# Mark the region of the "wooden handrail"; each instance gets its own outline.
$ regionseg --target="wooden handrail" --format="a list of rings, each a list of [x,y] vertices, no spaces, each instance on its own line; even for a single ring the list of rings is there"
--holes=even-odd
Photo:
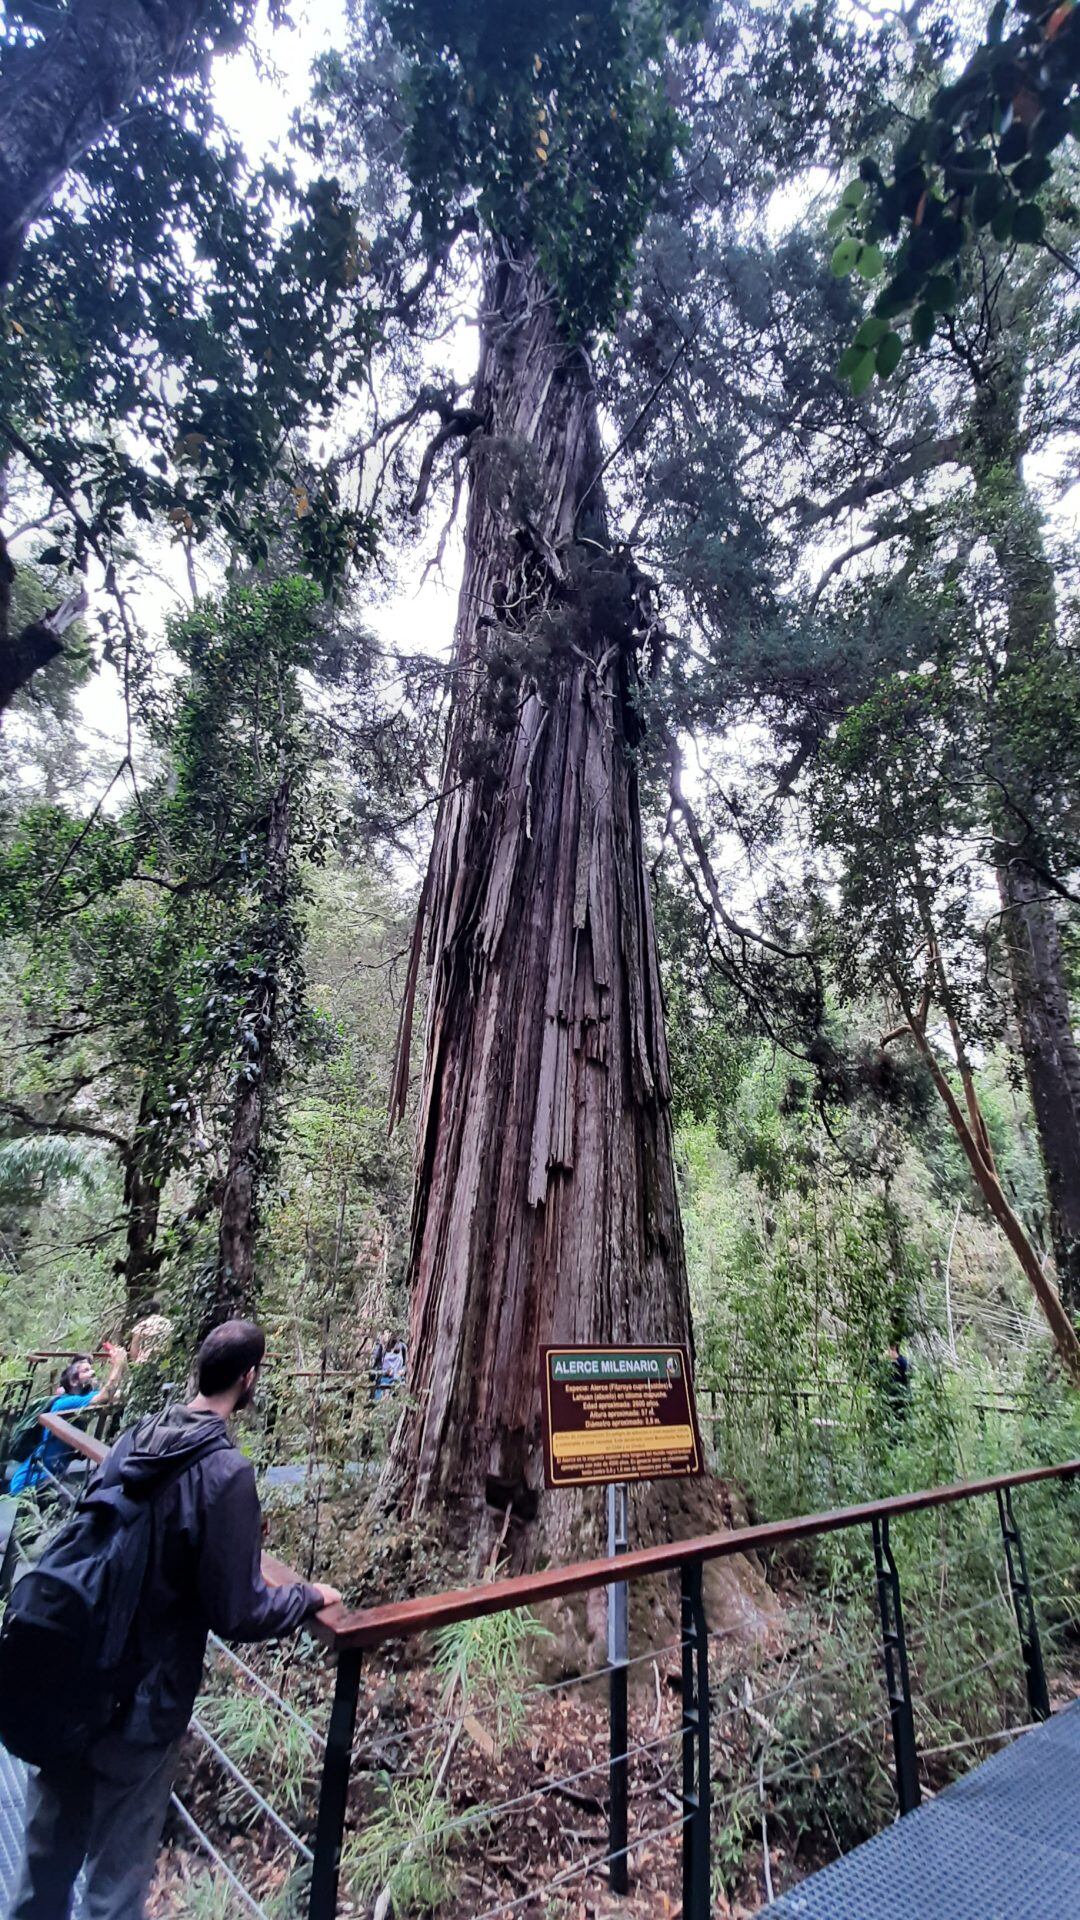
[[[61,1416],[44,1412],[38,1416],[40,1425],[72,1450],[96,1465],[100,1465],[110,1450],[107,1444],[83,1432]],[[319,1639],[332,1648],[337,1646],[336,1622],[346,1611],[339,1604],[311,1615],[305,1624]],[[303,1577],[271,1554],[262,1553],[261,1570],[267,1585],[274,1588],[300,1583]]]
[[[339,1649],[369,1649],[391,1638],[405,1637],[472,1618],[541,1603],[642,1576],[673,1571],[686,1562],[703,1562],[770,1548],[886,1518],[942,1506],[1013,1487],[1080,1474],[1080,1459],[973,1482],[963,1482],[775,1523],[732,1530],[556,1568],[531,1575],[479,1585],[356,1612],[334,1610],[335,1641]]]
[[[72,1360],[84,1357],[100,1359],[109,1357],[104,1348],[98,1348],[91,1350],[84,1349],[70,1350],[35,1350],[25,1356],[26,1364],[37,1364],[49,1360]]]
[[[597,1589],[616,1582],[674,1571],[686,1562],[704,1562],[780,1547],[811,1537],[947,1505],[1025,1485],[1080,1475],[1080,1459],[970,1482],[959,1482],[844,1508],[664,1544],[512,1578],[351,1612],[341,1604],[313,1616],[321,1639],[336,1650],[371,1648],[393,1638],[409,1637],[436,1628]],[[41,1414],[40,1423],[86,1457],[100,1462],[109,1448],[79,1431],[57,1415]],[[266,1554],[262,1566],[269,1584],[278,1585],[301,1578]]]

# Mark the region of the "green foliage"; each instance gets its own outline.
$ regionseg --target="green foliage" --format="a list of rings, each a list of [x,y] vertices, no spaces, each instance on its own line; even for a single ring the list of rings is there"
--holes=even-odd
[[[200,1701],[199,1716],[240,1771],[272,1786],[273,1802],[290,1821],[303,1812],[317,1768],[313,1745],[305,1728],[281,1713],[262,1695],[234,1686],[223,1692],[211,1694]],[[233,1814],[239,1811],[249,1820],[259,1819],[258,1810],[238,1786],[227,1791]]]
[[[413,1778],[384,1782],[382,1800],[367,1816],[361,1829],[348,1836],[342,1853],[341,1876],[352,1897],[369,1901],[388,1888],[393,1910],[423,1911],[436,1907],[450,1883],[448,1853],[454,1830],[450,1805],[437,1788],[434,1762]]]
[[[665,57],[669,37],[691,39],[701,28],[695,0],[657,0],[585,10],[568,0],[538,10],[517,4],[445,4],[443,0],[391,0],[384,8],[385,23],[406,60],[403,89],[407,134],[405,168],[427,246],[436,254],[463,218],[520,254],[534,253],[554,290],[567,329],[578,338],[609,326],[626,295],[635,245],[680,145],[681,129],[666,90]]]
[[[447,1738],[444,1731],[413,1775],[382,1781],[380,1803],[347,1844],[342,1872],[353,1894],[368,1899],[386,1889],[394,1910],[436,1905],[450,1883],[452,1847],[462,1825],[453,1812],[452,1759],[467,1715],[493,1724],[498,1743],[512,1742],[520,1730],[524,1713],[524,1684],[530,1669],[530,1655],[537,1640],[548,1637],[546,1629],[525,1609],[448,1626],[433,1635],[433,1667],[442,1685],[442,1708],[454,1720]],[[470,1820],[471,1834],[484,1823]]]
[[[56,508],[37,564],[47,569],[122,565],[135,527],[150,524],[179,541],[202,543],[216,535],[257,565],[285,551],[327,590],[373,547],[373,521],[343,501],[335,474],[305,453],[306,429],[324,420],[366,368],[374,326],[362,282],[366,244],[336,182],[318,177],[303,185],[286,166],[254,170],[215,124],[202,76],[181,81],[129,117],[82,162],[79,193],[57,204],[29,241],[8,294],[0,360],[0,420],[20,473],[51,494]]]
[[[1055,154],[1080,127],[1080,16],[1072,0],[1048,7],[997,0],[989,19],[985,39],[960,72],[944,78],[921,113],[906,114],[887,168],[867,153],[830,220],[830,233],[841,233],[833,254],[833,271],[843,276],[855,269],[869,282],[888,275],[874,312],[891,321],[911,311],[910,338],[917,347],[927,347],[941,318],[956,305],[965,249],[987,229],[998,244],[1032,248],[1044,242],[1048,214],[1075,224],[1076,210],[1065,191],[1054,192]],[[922,62],[941,78],[947,71],[944,35],[930,33]],[[856,394],[864,389],[861,371],[840,365]],[[893,349],[880,376],[886,380],[899,364],[900,353]]]
[[[537,1641],[553,1637],[528,1610],[514,1610],[482,1618],[477,1618],[439,1629],[433,1637],[432,1664],[442,1686],[442,1706],[444,1713],[469,1714],[492,1721],[497,1744],[512,1741],[520,1729],[524,1714],[523,1692]]]

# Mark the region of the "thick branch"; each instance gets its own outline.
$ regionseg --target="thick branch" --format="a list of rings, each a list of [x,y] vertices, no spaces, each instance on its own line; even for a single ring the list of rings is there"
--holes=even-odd
[[[35,1115],[19,1103],[9,1100],[0,1100],[0,1113],[7,1116],[28,1132],[49,1136],[74,1136],[88,1138],[111,1144],[118,1152],[125,1165],[131,1155],[131,1144],[125,1137],[110,1129],[66,1115],[45,1118]]]
[[[896,490],[907,482],[946,465],[960,463],[964,456],[964,436],[957,433],[916,445],[904,455],[893,459],[883,471],[854,482],[826,503],[813,503],[803,496],[790,504],[786,511],[799,513],[803,525],[808,527],[865,504],[872,499]]]

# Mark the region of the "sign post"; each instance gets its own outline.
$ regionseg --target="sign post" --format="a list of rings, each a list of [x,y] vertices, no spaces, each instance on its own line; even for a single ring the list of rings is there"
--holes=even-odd
[[[628,1549],[626,1483],[697,1475],[703,1471],[701,1442],[692,1392],[689,1353],[683,1345],[609,1347],[549,1346],[541,1348],[545,1480],[548,1488],[601,1485],[607,1488],[608,1550],[611,1557]],[[609,1882],[613,1892],[623,1894],[629,1889],[628,1834],[628,1584],[623,1580],[607,1587],[610,1708],[609,1813]]]
[[[607,1587],[607,1627],[610,1701],[609,1822],[609,1883],[614,1893],[625,1894],[629,1888],[628,1837],[628,1729],[629,1585],[623,1580]],[[608,1552],[613,1557],[628,1550],[627,1494],[625,1484],[607,1484]]]

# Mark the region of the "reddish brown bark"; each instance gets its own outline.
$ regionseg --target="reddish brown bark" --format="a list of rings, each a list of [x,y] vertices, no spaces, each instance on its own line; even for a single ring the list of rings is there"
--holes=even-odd
[[[542,1495],[538,1350],[541,1341],[688,1340],[690,1314],[673,1151],[668,1064],[635,769],[637,660],[648,618],[631,568],[608,551],[599,478],[602,455],[589,359],[564,341],[536,269],[503,259],[486,275],[484,339],[474,407],[484,424],[471,443],[472,480],[455,654],[457,693],[425,900],[430,987],[414,1201],[409,1405],[396,1435],[387,1488],[406,1514],[434,1517],[451,1538],[483,1551],[491,1520],[513,1508],[516,1564],[578,1550],[595,1531],[601,1496]],[[642,1494],[634,1525],[637,1540],[699,1521],[710,1496],[681,1487]],[[404,1020],[395,1101],[400,1111],[408,1065],[409,1019]]]
[[[1041,822],[1006,732],[994,753],[992,819],[998,843],[995,852],[1013,1010],[1046,1180],[1050,1233],[1061,1296],[1073,1316],[1080,1315],[1080,1054],[1075,1037],[1057,907],[1039,873]],[[1045,547],[1043,515],[1024,475],[1021,418],[1024,331],[1016,341],[1004,343],[973,411],[972,464],[977,493],[986,495],[986,522],[1000,571],[1008,642],[1000,677],[1001,687],[1059,644],[1054,570]]]
[[[907,1027],[923,1057],[987,1207],[997,1221],[1028,1280],[1045,1319],[1066,1372],[1073,1383],[1080,1386],[1080,1339],[1022,1224],[1008,1200],[991,1158],[981,1145],[986,1134],[985,1121],[975,1099],[973,1084],[968,1099],[975,1102],[975,1111],[969,1123],[938,1060],[926,1033],[925,1017],[910,1006],[898,977],[893,980],[907,1016]]]
[[[1080,1316],[1080,1056],[1073,1030],[1057,909],[1044,888],[1026,868],[1016,864],[998,873],[1004,911],[1002,919],[1019,1040],[1043,1161],[1049,1207],[1050,1234],[1062,1297],[1073,1316]]]

